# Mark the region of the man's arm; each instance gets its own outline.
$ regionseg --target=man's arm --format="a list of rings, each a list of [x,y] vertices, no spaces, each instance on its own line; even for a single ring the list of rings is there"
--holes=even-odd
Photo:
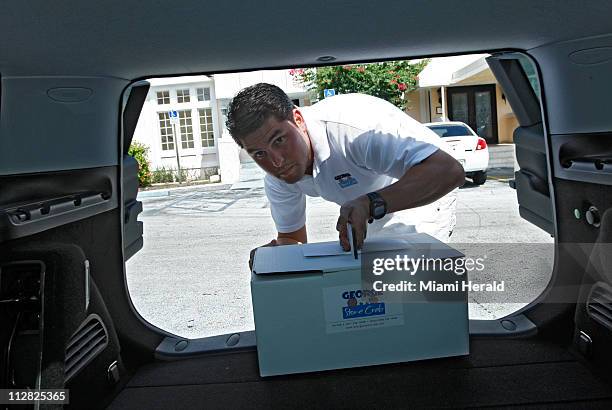
[[[443,150],[439,150],[417,165],[411,168],[395,183],[378,191],[387,203],[387,212],[391,213],[405,209],[419,207],[433,202],[465,183],[465,171],[458,161]]]
[[[392,185],[377,191],[387,203],[387,213],[423,206],[433,202],[465,183],[465,174],[462,166],[450,155],[439,149],[420,163],[408,169],[402,177]],[[369,216],[369,199],[364,195],[346,203],[340,208],[340,216],[337,223],[341,246],[346,250],[350,249],[345,223],[350,222],[355,229],[355,236],[358,248],[362,247],[365,238]]]
[[[298,230],[293,232],[285,233],[277,233],[277,245],[282,245],[294,243],[307,243],[307,232],[305,224],[303,227]]]

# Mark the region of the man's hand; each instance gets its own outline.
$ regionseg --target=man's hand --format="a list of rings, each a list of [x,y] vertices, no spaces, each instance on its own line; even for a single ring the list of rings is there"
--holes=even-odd
[[[347,228],[347,222],[351,223],[351,224],[354,229],[354,238],[357,245],[357,249],[361,249],[366,237],[368,220],[370,217],[370,204],[367,196],[361,196],[342,205],[340,209],[340,215],[337,222],[336,228],[339,232],[339,239],[341,247],[346,251],[351,250],[352,244],[349,243]]]
[[[299,244],[300,242],[296,240],[289,238],[285,238],[281,237],[281,238],[274,239],[272,240],[268,243],[264,245],[260,246],[261,247],[278,246],[286,245]],[[249,264],[249,268],[252,272],[253,259],[256,251],[259,247],[258,247],[256,248],[255,248],[250,251]]]

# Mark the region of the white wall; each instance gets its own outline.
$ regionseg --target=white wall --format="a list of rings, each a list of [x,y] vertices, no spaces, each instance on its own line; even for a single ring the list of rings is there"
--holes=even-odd
[[[177,169],[176,150],[163,150],[160,130],[158,113],[173,110],[189,110],[191,113],[194,148],[182,148],[179,124],[175,125],[176,136],[175,140],[178,144],[179,155],[182,168],[198,168],[219,166],[218,153],[218,140],[220,132],[214,83],[211,78],[205,76],[179,77],[164,79],[150,79],[151,86],[135,131],[134,140],[146,144],[149,148],[149,158],[152,170],[163,167]],[[203,147],[201,142],[200,123],[198,108],[210,108],[212,112],[213,130],[215,142],[214,147]],[[210,101],[197,101],[197,88],[210,88]],[[157,96],[157,91],[169,91],[170,97],[170,104],[158,105]],[[177,90],[189,89],[190,101],[186,103],[177,103]]]
[[[453,81],[453,73],[488,55],[489,54],[473,54],[471,55],[466,55],[432,58],[430,62],[419,75],[419,87],[423,88],[434,87],[438,87],[444,85],[450,85]]]

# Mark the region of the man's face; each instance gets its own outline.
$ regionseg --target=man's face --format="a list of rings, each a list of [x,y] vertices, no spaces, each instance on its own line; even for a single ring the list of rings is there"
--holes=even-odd
[[[312,154],[311,145],[303,118],[298,109],[293,109],[295,123],[289,120],[280,121],[272,116],[267,119],[260,128],[242,138],[243,146],[258,165],[268,173],[290,184],[296,183],[307,173],[312,173]]]

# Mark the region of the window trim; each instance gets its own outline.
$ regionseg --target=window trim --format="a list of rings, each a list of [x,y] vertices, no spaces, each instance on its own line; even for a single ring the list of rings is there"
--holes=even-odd
[[[198,107],[198,120],[199,138],[202,151],[208,153],[212,152],[217,151],[218,146],[218,142],[216,136],[214,124],[214,112],[213,107]],[[207,133],[212,133],[212,146],[206,146],[203,144],[202,121],[202,116],[201,111],[210,109],[210,123],[207,123]]]
[[[155,95],[157,104],[159,106],[166,105],[170,105],[171,103],[170,91],[169,89],[167,90],[157,90]],[[167,102],[164,102],[160,103],[160,98],[159,94],[163,94],[165,93],[168,95],[162,95],[161,100],[164,101],[167,97]]]
[[[173,158],[176,156],[175,149],[169,150],[163,150],[161,143],[161,133],[159,123],[158,113],[170,111],[172,109],[178,111],[191,110],[192,130],[194,144],[194,148],[182,148],[182,139],[180,127],[180,120],[176,126],[176,135],[174,135],[174,142],[178,144],[178,152],[180,157],[195,155],[204,155],[219,154],[219,140],[222,136],[223,129],[222,118],[219,110],[220,104],[216,100],[216,95],[213,81],[209,81],[194,83],[186,83],[163,85],[158,86],[153,89],[153,105],[155,112],[157,124],[156,125],[158,137],[157,149],[159,150],[159,159],[166,159]],[[210,119],[209,132],[212,132],[213,146],[208,147],[202,145],[202,136],[199,113],[199,109],[209,109],[211,114]],[[170,104],[158,105],[156,99],[158,91],[168,91],[170,95]],[[178,103],[177,98],[177,90],[189,90],[190,102],[186,103]],[[210,100],[206,101],[197,101],[197,89],[209,89],[210,96]]]
[[[193,108],[184,108],[186,109],[177,110],[179,116],[178,118],[178,122],[177,126],[179,135],[180,135],[179,156],[182,156],[180,152],[190,152],[197,149],[197,146],[195,140],[193,118]],[[183,133],[181,127],[182,127],[181,122],[181,113],[189,113],[189,119],[191,120],[191,124],[189,126],[191,129],[191,142],[193,143],[193,147],[189,147],[185,148],[183,146]]]
[[[167,110],[165,111],[156,111],[157,117],[157,128],[159,136],[158,140],[160,149],[162,155],[166,152],[175,152],[176,148],[174,145],[176,142],[176,136],[173,128],[169,118]],[[168,122],[170,125],[169,129],[171,130],[172,140],[172,148],[164,149],[164,144],[163,140],[164,136],[162,133],[162,128],[161,124],[162,118],[160,118],[160,113],[164,116],[163,120]],[[171,143],[167,142],[165,143],[168,145]]]
[[[210,103],[212,102],[212,98],[211,87],[208,85],[204,87],[195,87],[196,97],[196,103]],[[202,90],[202,100],[199,99],[200,95],[199,90]],[[208,92],[208,99],[205,99],[206,94],[205,90],[209,91]]]
[[[188,88],[177,88],[175,89],[176,99],[176,103],[179,104],[188,104],[192,103],[191,98],[191,87],[186,87]],[[179,98],[183,99],[183,101],[179,101]],[[185,96],[185,92],[186,90],[187,94]],[[179,97],[179,93],[180,91],[181,95]],[[185,98],[187,98],[186,102]]]

